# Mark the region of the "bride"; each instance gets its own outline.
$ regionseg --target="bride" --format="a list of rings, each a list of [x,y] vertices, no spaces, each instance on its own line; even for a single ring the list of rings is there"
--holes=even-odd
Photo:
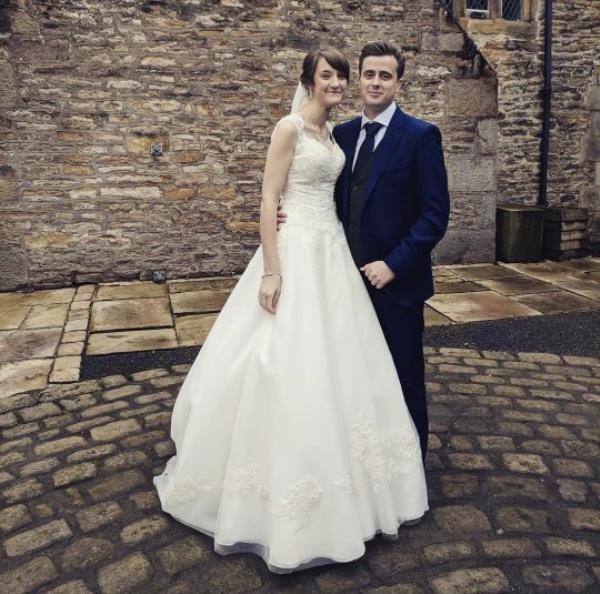
[[[261,556],[271,572],[286,573],[328,563],[353,561],[365,553],[365,542],[378,534],[397,539],[399,525],[421,517],[428,508],[426,481],[417,432],[406,406],[395,367],[359,270],[353,260],[334,203],[334,186],[344,164],[344,153],[334,141],[328,115],[340,102],[349,80],[349,64],[340,52],[330,49],[310,51],[306,57],[292,113],[278,121],[266,157],[260,218],[261,244],[229,297],[182,386],[173,411],[171,433],[177,449],[162,474],[154,479],[163,510],[181,522],[214,538],[214,550],[220,554],[248,552]],[[288,219],[277,232],[277,209],[280,198]]]

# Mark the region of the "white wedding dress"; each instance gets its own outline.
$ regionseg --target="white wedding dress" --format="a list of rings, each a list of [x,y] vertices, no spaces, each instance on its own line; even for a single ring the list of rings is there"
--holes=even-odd
[[[380,533],[396,539],[402,522],[421,517],[428,508],[426,481],[417,432],[406,407],[397,374],[363,280],[351,256],[342,226],[337,217],[333,196],[335,182],[344,165],[344,153],[335,143],[331,148],[305,133],[301,115],[285,116],[298,127],[298,140],[281,201],[288,218],[277,235],[283,279],[282,291],[275,316],[262,309],[257,301],[263,267],[261,247],[257,250],[223,308],[183,384],[174,408],[170,433],[177,447],[163,474],[154,478],[163,510],[180,521],[214,538],[214,550],[221,554],[251,552],[263,558],[271,572],[285,573],[327,563],[353,561],[365,553],[365,542]]]

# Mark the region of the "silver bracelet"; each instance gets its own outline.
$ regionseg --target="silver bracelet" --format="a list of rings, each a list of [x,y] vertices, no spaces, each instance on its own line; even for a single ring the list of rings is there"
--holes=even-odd
[[[280,273],[276,272],[266,272],[268,273],[264,273],[261,278],[263,278],[272,276],[276,275],[280,277],[280,281],[282,282],[282,276]]]

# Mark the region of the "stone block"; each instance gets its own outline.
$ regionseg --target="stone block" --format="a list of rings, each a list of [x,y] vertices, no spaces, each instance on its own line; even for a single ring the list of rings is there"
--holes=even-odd
[[[467,79],[458,78],[448,80],[448,101],[449,111],[451,115],[459,117],[480,118],[489,118],[497,116],[497,82],[496,78],[489,78]]]
[[[493,157],[475,155],[451,154],[446,160],[446,165],[448,177],[448,185],[451,192],[467,192],[471,193],[480,192],[485,192],[489,194],[482,194],[483,197],[490,198],[489,192],[494,192],[497,188],[496,173],[496,163]],[[489,218],[495,218],[493,211]],[[496,201],[492,201],[494,208]],[[484,225],[488,222],[484,220]]]
[[[140,586],[148,581],[151,577],[153,573],[152,565],[145,555],[141,553],[134,553],[100,569],[98,573],[98,581],[102,594],[122,594],[135,591],[141,591]]]
[[[72,534],[71,530],[65,520],[56,520],[4,540],[4,546],[7,556],[12,557],[23,555],[38,550],[46,548],[56,542],[70,538]]]
[[[4,572],[0,574],[0,591],[12,594],[24,594],[36,591],[36,589],[56,578],[59,574],[52,562],[46,557],[38,557],[15,568]]]
[[[121,516],[123,512],[119,504],[112,502],[103,502],[80,511],[76,514],[80,527],[83,532],[88,532],[112,522]]]
[[[460,32],[451,32],[447,33],[431,32],[425,32],[422,33],[421,42],[421,51],[447,52],[456,53],[462,50],[464,43],[464,35]]]
[[[107,441],[111,442],[134,433],[138,432],[141,428],[140,424],[134,419],[128,419],[130,420],[117,421],[104,425],[92,428],[91,433],[92,439],[96,441]]]
[[[495,567],[481,567],[477,568],[461,569],[444,575],[429,579],[430,584],[435,594],[502,594],[511,592],[513,589],[506,575],[499,569]]]
[[[101,480],[88,489],[91,496],[95,501],[100,501],[121,493],[126,492],[146,482],[144,475],[137,470],[129,470]]]
[[[65,571],[69,572],[75,569],[86,569],[111,556],[113,551],[113,546],[111,542],[105,539],[84,537],[71,544],[64,552],[62,556],[62,566]]]
[[[57,488],[77,483],[96,476],[97,472],[96,466],[92,462],[87,462],[76,465],[65,467],[54,473],[53,478],[54,486]]]
[[[169,528],[169,521],[163,516],[154,515],[137,521],[127,525],[122,529],[120,534],[122,542],[127,545],[136,545],[149,538],[153,538]]]
[[[193,536],[181,539],[162,548],[158,549],[157,555],[165,572],[169,575],[175,575],[180,572],[203,563],[207,561],[210,557],[210,552],[206,546],[197,538]]]

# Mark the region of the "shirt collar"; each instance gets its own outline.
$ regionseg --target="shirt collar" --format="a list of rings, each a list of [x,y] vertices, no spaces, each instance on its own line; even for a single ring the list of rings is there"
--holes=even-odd
[[[363,111],[361,119],[361,130],[366,123],[373,122],[377,122],[381,124],[385,127],[389,127],[390,122],[396,110],[397,105],[393,101],[385,110],[378,115],[375,119],[371,120],[365,115],[364,110]]]

